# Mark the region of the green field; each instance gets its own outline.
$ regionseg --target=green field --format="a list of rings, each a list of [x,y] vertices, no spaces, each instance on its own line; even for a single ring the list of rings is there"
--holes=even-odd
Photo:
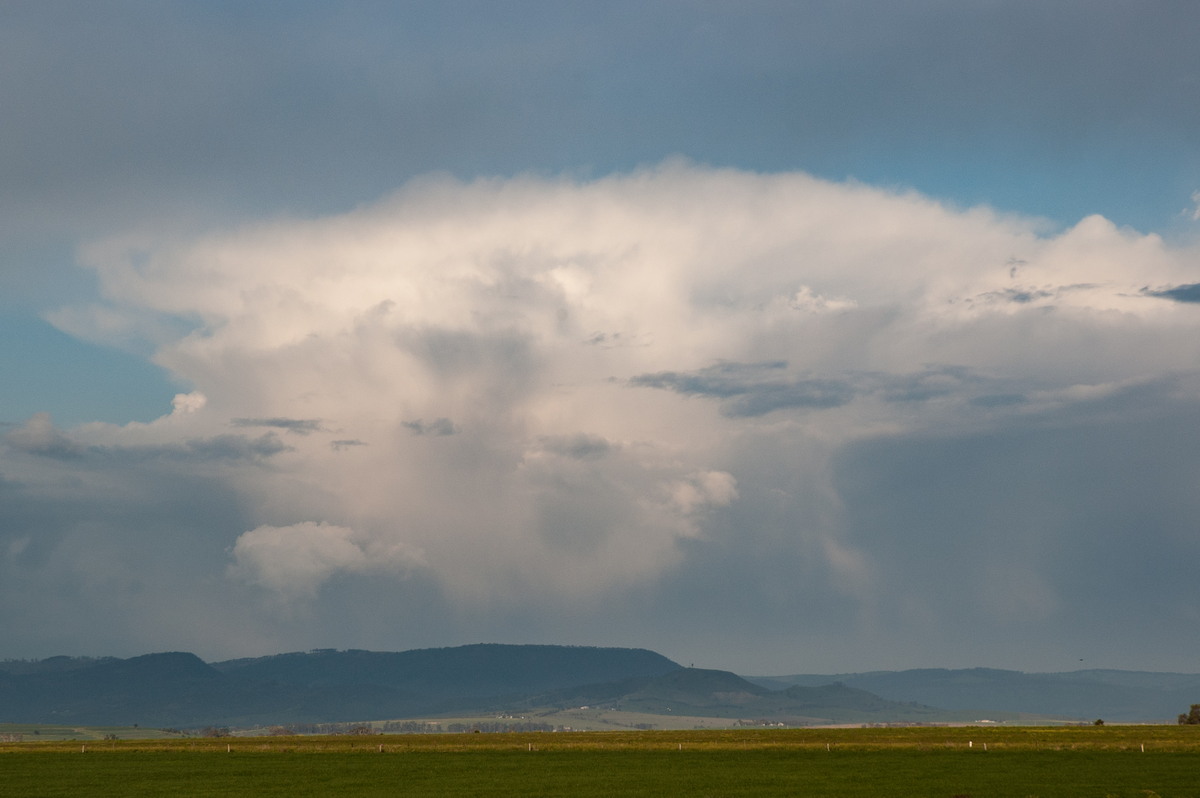
[[[1200,797],[1200,729],[1165,726],[1089,728],[976,728],[835,729],[651,732],[417,735],[136,740],[79,742],[29,741],[0,744],[0,794],[27,797],[133,795],[211,796],[519,796],[771,796],[1041,796]]]
[[[14,737],[30,742],[103,740],[112,737],[124,739],[175,739],[185,736],[177,731],[166,731],[158,729],[123,726],[74,726],[43,724],[0,724],[0,746],[4,745],[4,740]]]

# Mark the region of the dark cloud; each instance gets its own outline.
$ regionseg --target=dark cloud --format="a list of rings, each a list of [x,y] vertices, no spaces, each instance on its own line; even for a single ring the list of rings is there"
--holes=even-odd
[[[270,457],[291,449],[273,433],[267,433],[256,438],[249,438],[238,435],[223,435],[188,440],[180,446],[130,447],[124,450],[134,453],[143,452],[149,456],[178,459],[224,460],[253,460]]]
[[[14,429],[5,436],[5,442],[10,448],[29,455],[57,460],[71,461],[106,462],[185,461],[189,462],[255,460],[268,458],[290,449],[273,432],[254,438],[232,434],[190,439],[177,443],[120,446],[110,445],[85,444],[53,426],[47,416],[36,416],[23,426]]]
[[[1142,291],[1144,295],[1167,299],[1183,303],[1200,303],[1200,283],[1185,284],[1166,289],[1152,290],[1146,287]]]
[[[1000,295],[1009,301],[1022,304],[1026,304],[1043,299],[1050,299],[1055,297],[1055,292],[1044,290],[1029,290],[1007,289]]]
[[[340,451],[347,448],[365,446],[368,444],[363,441],[355,439],[343,439],[331,441],[330,444],[331,448],[336,451]]]
[[[448,436],[457,434],[461,431],[450,419],[442,417],[427,422],[421,419],[402,422],[402,426],[410,430],[414,435],[423,436]]]
[[[971,399],[971,404],[981,407],[994,408],[1012,406],[1024,404],[1028,402],[1028,398],[1021,394],[1010,393],[1006,394],[991,394],[978,396]]]
[[[78,459],[86,453],[87,448],[74,440],[54,426],[48,414],[41,413],[34,416],[22,426],[13,428],[5,436],[4,440],[7,445],[22,452],[48,458],[64,460]]]
[[[579,460],[590,460],[602,458],[610,453],[613,449],[613,445],[604,438],[581,433],[573,436],[549,436],[539,439],[542,450],[561,456]]]
[[[943,649],[957,639],[965,662],[1002,662],[1009,647],[1060,654],[1064,669],[1079,656],[1100,657],[1118,667],[1135,667],[1144,651],[1175,660],[1181,668],[1195,648],[1173,639],[1200,607],[1200,593],[1190,573],[1200,551],[1194,528],[1200,504],[1193,482],[1200,469],[1200,405],[1170,401],[1163,384],[1124,392],[1097,403],[1095,414],[1057,412],[984,432],[950,435],[936,433],[881,437],[848,446],[837,458],[834,483],[844,514],[845,540],[872,562],[877,619],[893,646],[912,651],[924,645]],[[1120,640],[1123,651],[1112,650],[1112,640]]]
[[[854,387],[846,381],[823,379],[804,379],[788,384],[768,384],[757,386],[732,399],[722,407],[722,413],[732,417],[754,417],[784,409],[824,409],[842,406],[850,402],[855,396]]]
[[[231,424],[238,427],[271,427],[281,429],[291,433],[304,435],[323,430],[322,424],[319,419],[296,419],[275,417],[273,418],[238,418],[232,419]]]
[[[217,651],[243,634],[226,620],[236,618],[266,634],[245,603],[225,584],[212,580],[225,567],[226,551],[240,533],[254,525],[245,500],[233,486],[238,479],[231,474],[218,475],[211,469],[191,469],[178,462],[164,469],[161,461],[89,455],[76,460],[41,460],[34,469],[21,465],[10,452],[4,466],[21,469],[21,482],[0,482],[0,624],[7,645],[33,656],[110,653],[131,655],[164,648]]]
[[[786,409],[825,409],[843,406],[860,396],[877,395],[887,402],[923,402],[950,396],[964,396],[978,406],[997,407],[1026,401],[1024,395],[1016,392],[999,392],[1005,381],[980,376],[961,366],[932,366],[922,371],[909,374],[888,374],[876,372],[856,372],[828,377],[798,376],[790,374],[786,361],[771,361],[758,363],[722,363],[691,372],[660,372],[635,376],[628,381],[631,386],[667,390],[684,395],[721,400],[721,414],[736,418],[755,417]]]
[[[639,375],[631,378],[630,384],[637,387],[647,387],[667,390],[686,395],[695,395],[717,398],[728,398],[741,395],[764,383],[765,380],[786,369],[788,365],[786,361],[768,361],[756,363],[723,362],[692,372],[680,372],[668,371]]]
[[[953,394],[962,391],[964,386],[977,384],[980,380],[969,369],[959,366],[940,366],[929,368],[921,372],[907,375],[893,375],[886,379],[882,388],[882,397],[889,402],[921,402]]]
[[[753,417],[788,408],[828,408],[840,406],[852,400],[855,392],[853,386],[843,379],[787,378],[787,363],[781,360],[757,363],[740,363],[724,362],[692,372],[660,372],[634,376],[628,383],[633,386],[666,390],[685,395],[724,400],[721,413],[733,417]]]
[[[625,336],[620,332],[596,332],[583,341],[584,344],[597,347],[601,349],[612,349],[625,346],[636,346],[635,340],[629,336]]]
[[[1081,283],[1070,285],[1057,286],[1050,288],[1007,288],[1000,290],[987,292],[974,297],[968,301],[990,303],[1012,303],[1026,305],[1046,301],[1060,300],[1065,294],[1097,288],[1094,284]]]

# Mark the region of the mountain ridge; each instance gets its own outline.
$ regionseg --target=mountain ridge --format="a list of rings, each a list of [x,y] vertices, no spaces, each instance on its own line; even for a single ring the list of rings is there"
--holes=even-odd
[[[800,674],[776,677],[742,677],[727,671],[682,666],[649,649],[489,644],[392,652],[320,649],[206,663],[191,652],[163,652],[128,658],[53,657],[39,661],[0,660],[0,722],[175,727],[278,725],[474,715],[515,711],[538,713],[599,706],[631,713],[777,721],[793,725],[825,723],[954,722],[1036,715],[1082,720],[1171,722],[1180,710],[1200,700],[1200,675],[1096,669],[1053,674],[993,669],[923,669],[842,674]]]
[[[768,677],[747,677],[754,683],[776,689],[789,685],[817,685],[835,681],[866,690],[895,701],[912,701],[934,705],[949,710],[997,711],[1027,713],[1128,722],[1169,722],[1189,706],[1200,701],[1200,674],[1092,669],[1053,673],[1026,672],[983,667],[964,669],[931,668],[832,674],[802,674]]]
[[[868,692],[842,686],[810,687],[794,686],[776,692],[754,684],[731,672],[684,667],[650,650],[575,646],[477,644],[459,647],[391,652],[323,649],[206,663],[190,652],[165,652],[124,659],[50,658],[42,668],[31,662],[0,664],[0,721],[184,727],[362,721],[530,710],[535,714],[600,703],[635,713],[737,719],[769,718],[794,724],[858,720],[928,720],[936,709],[887,701]]]
[[[536,693],[589,682],[660,675],[682,667],[662,655],[644,649],[480,644],[450,648],[387,652],[319,650],[209,663],[188,652],[164,652],[123,659],[70,660],[51,658],[42,669],[36,662],[0,663],[0,722],[25,722],[184,727],[401,718],[471,706],[505,695]]]
[[[526,702],[530,707],[549,706],[560,708],[597,705],[613,710],[658,715],[682,715],[715,718],[785,722],[789,725],[811,725],[829,723],[935,722],[945,715],[939,709],[914,703],[889,701],[867,691],[836,684],[813,687],[797,686],[775,691],[759,686],[731,672],[689,667],[656,677],[627,679],[617,683],[591,685],[530,697]]]

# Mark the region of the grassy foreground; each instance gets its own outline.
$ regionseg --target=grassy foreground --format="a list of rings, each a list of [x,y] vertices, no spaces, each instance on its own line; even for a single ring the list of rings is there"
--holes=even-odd
[[[828,729],[550,734],[475,734],[54,742],[0,743],[0,794],[35,798],[84,795],[263,796],[582,796],[954,796],[1085,796],[1142,798],[1200,795],[1200,729],[1160,726],[1065,729],[1025,728]]]

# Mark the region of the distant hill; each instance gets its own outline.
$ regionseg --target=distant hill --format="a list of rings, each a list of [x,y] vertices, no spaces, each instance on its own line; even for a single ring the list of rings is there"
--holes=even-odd
[[[1114,721],[1171,721],[1191,704],[1200,702],[1200,675],[1109,670],[1085,670],[1061,673],[1028,673],[999,669],[975,668],[958,670],[928,669],[842,674],[816,674],[750,678],[756,685],[777,689],[791,685],[819,685],[836,681],[898,701],[913,701],[954,710],[972,710],[978,713],[995,712],[1035,713],[1083,719],[1102,719]]]
[[[489,644],[395,652],[321,650],[208,663],[189,653],[161,653],[126,659],[53,658],[39,662],[0,662],[0,721],[186,728],[332,722],[531,710],[553,710],[598,704],[638,713],[775,721],[794,724],[936,720],[937,709],[885,700],[866,691],[842,685],[792,686],[773,691],[725,671],[685,668],[655,652],[639,649]]]
[[[628,679],[613,683],[590,685],[530,697],[524,701],[529,707],[551,707],[559,709],[586,706],[652,714],[677,715],[784,722],[790,725],[807,725],[837,723],[931,722],[948,720],[946,713],[931,707],[885,700],[869,692],[839,684],[816,686],[791,686],[781,690],[770,690],[726,671],[691,668],[682,668],[660,676]]]
[[[73,723],[183,727],[341,721],[406,717],[450,711],[503,695],[544,692],[575,684],[660,675],[681,667],[655,652],[640,649],[552,646],[476,645],[395,653],[359,651],[317,651],[207,664],[191,653],[163,653],[125,659],[76,660],[65,658],[0,664],[0,722]]]
[[[213,663],[213,667],[225,674],[242,678],[309,687],[368,684],[393,688],[441,700],[544,691],[568,686],[636,676],[656,676],[679,669],[680,665],[653,651],[635,649],[533,645],[476,644],[458,647],[391,652],[321,650]]]
[[[149,654],[125,660],[112,658],[76,663],[80,667],[64,667],[63,657],[46,660],[46,668],[38,669],[26,663],[14,673],[7,671],[0,674],[0,721],[49,723],[179,725],[203,722],[209,706],[218,712],[245,697],[218,672],[193,655],[184,653]]]
[[[538,714],[587,707],[641,714],[807,724],[971,721],[979,718],[1014,719],[1018,713],[1092,720],[1170,720],[1200,698],[1200,675],[1086,671],[1062,674],[1032,674],[990,669],[913,671],[791,676],[748,679],[723,671],[683,667],[657,653],[643,649],[483,644],[458,647],[392,652],[322,650],[207,663],[190,653],[170,652],[123,659],[55,657],[39,661],[0,661],[0,722],[73,725],[137,725],[154,728],[195,728],[209,726],[255,726],[521,713]]]

